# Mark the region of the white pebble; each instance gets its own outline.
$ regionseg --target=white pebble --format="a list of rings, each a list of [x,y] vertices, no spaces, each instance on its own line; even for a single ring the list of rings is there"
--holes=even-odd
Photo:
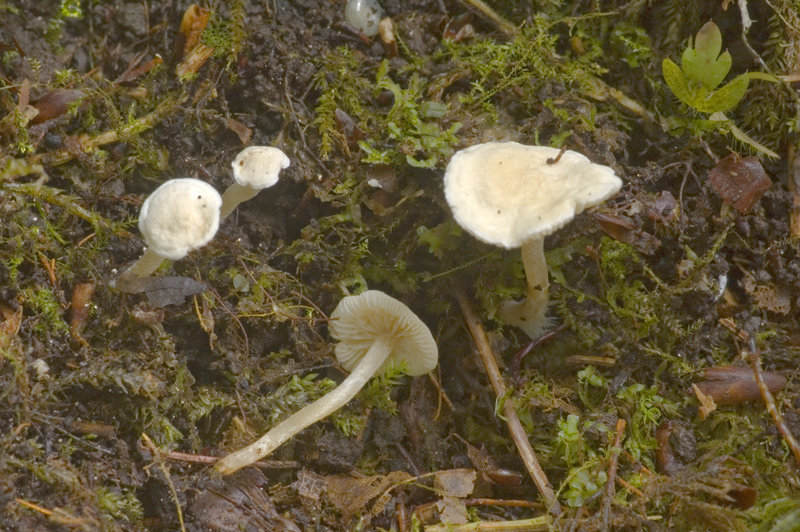
[[[346,5],[345,16],[347,22],[361,31],[368,36],[376,36],[379,32],[379,23],[382,17],[382,9],[377,0],[348,0]]]

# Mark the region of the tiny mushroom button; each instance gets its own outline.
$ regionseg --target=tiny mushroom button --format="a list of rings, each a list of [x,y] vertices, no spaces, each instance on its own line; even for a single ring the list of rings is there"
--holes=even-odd
[[[492,142],[473,146],[456,153],[448,164],[444,178],[445,196],[459,225],[481,241],[509,249],[520,247],[527,280],[527,297],[525,301],[505,303],[500,310],[501,316],[533,338],[542,333],[550,324],[545,315],[547,309],[549,284],[543,245],[545,237],[562,227],[585,209],[600,204],[620,190],[622,183],[611,168],[593,163],[577,152],[546,147],[527,146],[512,142]]]
[[[150,276],[165,259],[178,260],[183,258],[191,251],[206,245],[215,235],[219,226],[221,199],[220,194],[210,185],[194,178],[182,178],[167,181],[157,188],[143,203],[139,217],[139,228],[148,246],[143,256],[121,276],[120,280]]]
[[[250,445],[225,457],[216,464],[215,469],[222,474],[229,474],[249,465],[267,455],[290,438],[308,426],[326,417],[348,403],[374,375],[392,361],[399,363],[405,360],[408,374],[414,376],[428,373],[436,366],[438,359],[438,349],[429,329],[408,307],[395,299],[379,291],[368,290],[356,296],[345,297],[331,315],[331,335],[339,341],[335,350],[336,355],[343,367],[352,373],[334,390],[291,416],[274,427],[264,436]]]
[[[287,155],[278,148],[261,146],[251,146],[240,152],[232,163],[235,182],[224,192],[220,218],[224,220],[239,204],[256,196],[262,189],[271,187],[278,182],[280,172],[289,166],[291,162]]]

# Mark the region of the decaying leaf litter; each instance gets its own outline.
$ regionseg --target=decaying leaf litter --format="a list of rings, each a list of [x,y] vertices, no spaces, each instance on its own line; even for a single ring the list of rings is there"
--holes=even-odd
[[[2,145],[0,432],[0,518],[6,530],[446,530],[492,530],[791,530],[800,520],[796,450],[789,443],[798,426],[794,362],[798,355],[800,164],[796,155],[800,20],[791,2],[727,2],[700,7],[679,2],[605,4],[425,1],[381,2],[389,27],[375,37],[364,36],[344,19],[345,2],[101,3],[6,1],[0,10]],[[571,149],[615,170],[625,183],[620,193],[547,239],[551,316],[556,333],[525,353],[530,338],[495,315],[501,302],[524,297],[526,286],[520,255],[480,243],[455,225],[441,189],[444,170],[454,151],[491,140]],[[373,380],[346,408],[299,434],[255,467],[221,479],[209,474],[211,461],[260,437],[279,421],[332,390],[345,374],[334,361],[327,316],[344,296],[370,288],[398,297],[427,323],[439,345],[440,369],[412,380],[395,367]],[[135,223],[142,201],[166,179],[194,176],[222,191],[232,182],[230,162],[246,145],[280,146],[292,160],[278,184],[238,207],[207,246],[165,266],[132,294],[111,288],[119,273],[141,255],[143,244]],[[559,503],[548,507],[508,430],[512,411]],[[486,340],[481,358],[463,319],[470,308]],[[507,392],[497,397],[483,366],[495,360]]]

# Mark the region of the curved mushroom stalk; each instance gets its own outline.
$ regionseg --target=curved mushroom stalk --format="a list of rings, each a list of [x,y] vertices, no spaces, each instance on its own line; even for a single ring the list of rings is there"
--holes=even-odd
[[[224,475],[230,474],[253,463],[269,454],[293,436],[310,425],[326,417],[348,403],[378,371],[392,353],[394,344],[389,336],[378,336],[352,373],[333,391],[297,412],[271,429],[267,434],[252,444],[221,459],[215,466],[216,471]]]
[[[222,204],[220,212],[220,220],[226,219],[239,204],[253,199],[260,191],[260,189],[256,189],[236,183],[234,183],[222,194]]]
[[[551,322],[546,316],[549,299],[549,288],[548,271],[544,253],[544,238],[527,240],[521,247],[522,258],[527,280],[527,296],[525,300],[519,301],[508,301],[501,306],[498,313],[507,322],[522,329],[529,337],[533,339],[539,336],[551,326]]]
[[[119,283],[135,277],[146,277],[154,273],[163,262],[166,259],[151,249],[148,248],[140,258],[119,277]]]

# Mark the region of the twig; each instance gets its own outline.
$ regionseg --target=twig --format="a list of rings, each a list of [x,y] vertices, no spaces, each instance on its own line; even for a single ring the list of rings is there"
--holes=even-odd
[[[197,455],[173,451],[165,453],[161,452],[161,456],[165,459],[184,462],[202,464],[214,464],[222,458],[213,456],[201,455]],[[297,469],[303,466],[297,461],[256,461],[252,465],[265,469]],[[140,441],[140,448],[144,451],[144,446]]]
[[[800,237],[800,160],[794,143],[789,144],[787,160],[788,160],[788,189],[791,195],[790,214],[790,221],[789,228],[791,237],[796,238]]]
[[[478,498],[474,499],[464,499],[464,506],[494,506],[517,507],[542,508],[541,503],[523,500],[505,499],[495,499]]]
[[[511,23],[498,14],[494,10],[481,0],[461,0],[462,3],[479,11],[481,15],[493,22],[501,32],[510,37],[516,32],[517,28]]]
[[[621,485],[630,491],[636,494],[640,497],[645,497],[644,493],[640,490],[626,481],[620,477],[617,477],[616,481]]]
[[[175,486],[172,482],[169,472],[162,459],[160,451],[155,445],[146,433],[142,433],[142,439],[152,453],[161,470],[164,475],[175,503],[179,521],[182,532],[186,532],[182,510]]]
[[[621,442],[622,436],[625,430],[626,422],[623,418],[618,418],[616,425],[616,435],[611,452],[610,462],[606,487],[606,496],[603,502],[603,523],[608,526],[611,516],[611,502],[615,495],[615,482],[617,477],[618,461],[619,455],[621,451]]]
[[[485,522],[487,521],[458,525],[451,525],[453,524],[428,526],[425,527],[426,532],[534,532],[547,532],[553,529],[553,524],[550,516],[542,516],[537,518],[511,521]]]
[[[561,515],[561,509],[551,485],[542,469],[534,452],[512,402],[506,400],[503,405],[503,413],[507,420],[510,434],[534,482],[552,514],[556,516]],[[490,381],[497,397],[502,398],[506,396],[507,388],[501,376],[496,360],[480,322],[473,309],[471,304],[464,291],[460,288],[456,288],[454,292],[460,306],[469,330],[480,354]]]
[[[763,378],[761,368],[760,351],[757,346],[754,335],[749,334],[749,345],[750,355],[753,371],[767,409],[772,417],[775,424],[783,436],[793,453],[798,464],[800,464],[800,445],[794,437],[791,431],[784,421],[782,416],[775,404],[774,399],[768,387]]]

